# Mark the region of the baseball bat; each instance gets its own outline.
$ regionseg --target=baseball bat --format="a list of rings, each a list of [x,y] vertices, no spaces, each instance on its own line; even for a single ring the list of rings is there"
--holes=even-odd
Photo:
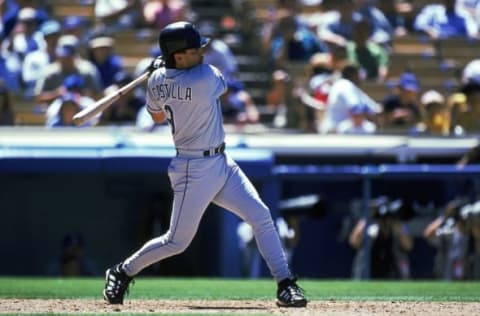
[[[97,101],[92,105],[86,108],[74,115],[73,120],[76,125],[79,126],[90,120],[98,114],[105,110],[122,96],[146,80],[149,76],[151,72],[146,72],[140,76],[122,87],[118,90],[109,94]]]

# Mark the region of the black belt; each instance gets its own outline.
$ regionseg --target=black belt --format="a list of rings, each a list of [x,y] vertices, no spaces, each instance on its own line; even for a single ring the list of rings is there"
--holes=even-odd
[[[203,156],[206,157],[222,153],[225,151],[225,143],[223,143],[218,147],[214,148],[210,150],[206,150],[203,152]]]

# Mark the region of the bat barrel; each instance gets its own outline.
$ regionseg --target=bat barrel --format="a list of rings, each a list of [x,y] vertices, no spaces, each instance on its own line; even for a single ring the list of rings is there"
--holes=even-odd
[[[76,125],[79,126],[90,120],[97,115],[105,110],[115,102],[123,95],[131,90],[143,82],[148,78],[150,74],[149,72],[145,72],[145,73],[116,91],[111,93],[97,101],[92,105],[74,115],[73,120]]]

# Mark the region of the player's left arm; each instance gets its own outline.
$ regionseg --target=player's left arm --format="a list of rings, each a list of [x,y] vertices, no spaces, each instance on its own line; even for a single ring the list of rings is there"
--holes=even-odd
[[[154,101],[155,99],[150,88],[154,79],[151,75],[148,80],[146,98],[146,107],[148,112],[152,118],[153,121],[157,124],[161,124],[165,122],[167,118],[166,112],[163,109],[160,104],[158,104]],[[152,63],[153,64],[149,67],[155,70],[155,61],[162,60],[157,57]],[[151,71],[153,70],[148,70]]]
[[[148,111],[151,116],[153,120],[156,124],[160,124],[164,123],[167,118],[166,113],[163,111],[154,112],[149,109]]]

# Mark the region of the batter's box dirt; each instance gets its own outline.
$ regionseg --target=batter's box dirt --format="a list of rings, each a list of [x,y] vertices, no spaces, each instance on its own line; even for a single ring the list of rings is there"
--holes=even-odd
[[[341,316],[350,315],[355,316],[370,315],[435,316],[480,315],[480,303],[448,302],[391,302],[363,301],[317,301],[309,302],[308,308],[291,309],[277,308],[273,301],[248,301],[226,300],[139,300],[135,299],[126,301],[124,305],[108,305],[102,300],[76,299],[0,299],[0,314],[29,314],[34,313],[57,314],[67,314],[92,313],[99,314],[104,313],[116,314],[129,313],[162,314],[199,314],[226,315],[230,314],[239,315],[304,315]]]

